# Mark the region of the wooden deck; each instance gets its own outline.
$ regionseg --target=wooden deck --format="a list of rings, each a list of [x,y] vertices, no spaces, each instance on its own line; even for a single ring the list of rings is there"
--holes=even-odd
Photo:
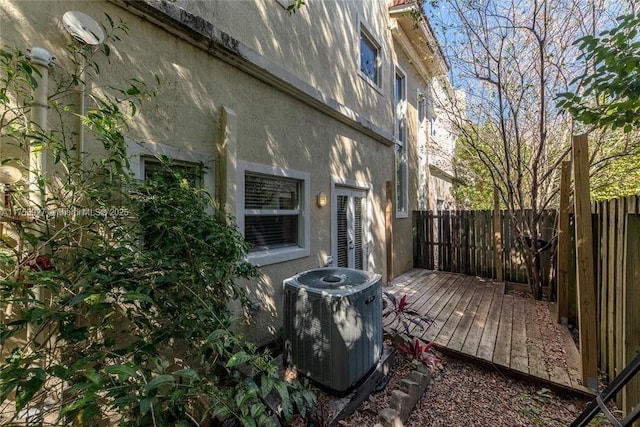
[[[554,388],[589,395],[594,394],[581,383],[580,358],[577,348],[567,328],[554,322],[551,315],[549,303],[504,293],[504,284],[499,284],[486,279],[456,274],[414,269],[394,280],[384,291],[399,297],[406,295],[412,308],[435,319],[433,323],[423,330],[416,327],[411,331],[412,335],[434,343],[437,348],[492,365],[498,368]]]

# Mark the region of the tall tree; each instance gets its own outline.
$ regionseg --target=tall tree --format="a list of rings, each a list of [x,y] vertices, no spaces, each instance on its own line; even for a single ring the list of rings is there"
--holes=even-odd
[[[459,130],[472,162],[481,162],[494,187],[498,188],[524,256],[533,296],[540,299],[546,278],[542,277],[540,266],[540,249],[536,239],[541,235],[540,225],[542,212],[556,203],[558,193],[559,165],[570,153],[570,137],[573,129],[570,117],[558,113],[555,103],[555,94],[564,90],[583,70],[575,63],[579,52],[573,43],[577,38],[594,33],[608,18],[605,12],[610,10],[605,1],[499,0],[449,0],[439,4],[449,21],[443,24],[446,50],[455,73],[452,80],[466,89],[465,104],[451,110],[450,114],[467,118]],[[525,215],[525,210],[530,210],[531,215]]]
[[[592,188],[592,198],[597,199],[605,199],[633,194],[640,194],[640,99],[640,13],[631,9],[631,13],[618,17],[613,28],[601,32],[598,36],[588,35],[578,39],[575,43],[580,49],[580,58],[584,67],[584,72],[574,79],[571,91],[560,93],[557,98],[559,107],[566,110],[586,129],[595,134],[603,136],[604,142],[595,146],[596,160],[593,165],[594,178]]]
[[[631,13],[617,18],[616,24],[612,29],[603,31],[598,36],[588,35],[580,38],[576,42],[581,52],[580,58],[584,61],[585,67],[584,73],[577,77],[573,82],[576,86],[574,91],[561,93],[558,96],[560,107],[566,109],[578,120],[584,124],[598,127],[615,129],[622,128],[625,133],[631,132],[634,128],[640,128],[640,13]]]

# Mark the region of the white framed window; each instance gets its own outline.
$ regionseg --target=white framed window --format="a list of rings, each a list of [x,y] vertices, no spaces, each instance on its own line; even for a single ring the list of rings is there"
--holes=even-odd
[[[428,170],[427,160],[428,118],[428,99],[425,91],[418,89],[416,98],[417,104],[417,110],[418,116],[417,125],[418,169],[418,198],[417,202],[418,209],[426,210],[428,202],[427,200],[428,190],[427,170]]]
[[[144,180],[160,176],[168,179],[163,184],[169,186],[181,184],[184,178],[192,185],[204,189],[213,197],[215,188],[214,175],[214,159],[212,155],[182,148],[178,148],[151,142],[138,143],[128,140],[127,147],[130,171],[137,180]],[[163,237],[152,227],[147,227],[139,238],[140,245],[146,249],[152,249]],[[213,210],[210,206],[207,211],[210,215]],[[179,176],[180,181],[171,178]],[[180,175],[173,175],[177,171]]]
[[[151,174],[159,172],[161,163],[160,158],[165,158],[169,160],[172,168],[179,169],[186,175],[193,179],[193,183],[203,187],[213,198],[215,191],[214,155],[188,149],[172,147],[167,145],[150,142],[139,143],[129,142],[128,144],[129,166],[131,171],[136,179],[143,180]]]
[[[284,169],[248,162],[238,161],[238,228],[251,248],[248,257],[249,261],[259,266],[277,263],[309,256],[310,225],[309,221],[310,203],[309,199],[310,189],[310,173]]]
[[[381,86],[381,46],[367,26],[364,22],[360,22],[359,32],[360,46],[359,50],[360,54],[359,67],[360,75],[375,87],[379,89]]]
[[[407,88],[406,75],[401,68],[396,67],[394,82],[394,128],[396,179],[396,217],[408,217],[408,179],[407,144]]]
[[[426,123],[428,115],[429,108],[428,103],[428,96],[423,90],[418,90],[416,98],[417,102],[418,118],[418,127],[422,129],[426,129]]]
[[[178,172],[182,178],[186,179],[190,184],[196,187],[203,187],[204,164],[201,162],[196,163],[192,162],[178,161],[169,158],[164,159],[154,156],[141,156],[142,166],[145,180],[155,176],[162,175],[169,176],[169,172]]]

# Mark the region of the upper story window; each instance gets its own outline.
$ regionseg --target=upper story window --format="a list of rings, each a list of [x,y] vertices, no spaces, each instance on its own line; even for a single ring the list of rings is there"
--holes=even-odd
[[[362,23],[360,26],[360,72],[365,78],[377,87],[380,87],[381,62],[380,53],[380,45]]]
[[[403,145],[406,140],[407,127],[406,110],[406,103],[407,99],[406,94],[406,79],[405,75],[398,67],[395,74],[394,89],[394,116],[395,130],[394,134],[396,143],[402,145]]]
[[[239,162],[239,188],[241,192],[238,214],[238,225],[250,247],[249,260],[258,265],[265,265],[303,257],[309,255],[309,173],[287,170],[246,162]]]
[[[419,91],[417,95],[417,101],[418,107],[417,105],[418,115],[418,125],[419,129],[426,129],[427,120],[428,114],[428,105],[427,96],[424,92]]]
[[[408,216],[408,169],[407,146],[407,90],[406,75],[401,69],[396,68],[394,84],[394,127],[395,151],[396,157],[395,161],[396,165],[396,216],[400,217],[404,217]]]

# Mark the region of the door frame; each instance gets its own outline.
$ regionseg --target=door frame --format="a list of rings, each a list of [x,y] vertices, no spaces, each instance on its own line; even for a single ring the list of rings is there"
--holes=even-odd
[[[373,258],[372,237],[372,201],[373,187],[371,183],[355,181],[332,177],[331,188],[331,251],[333,259],[332,266],[337,266],[337,216],[338,212],[337,198],[339,190],[342,189],[353,191],[363,192],[366,203],[365,210],[363,214],[363,223],[364,236],[363,234],[364,249],[363,258],[364,270],[371,271],[375,268],[375,262]]]

